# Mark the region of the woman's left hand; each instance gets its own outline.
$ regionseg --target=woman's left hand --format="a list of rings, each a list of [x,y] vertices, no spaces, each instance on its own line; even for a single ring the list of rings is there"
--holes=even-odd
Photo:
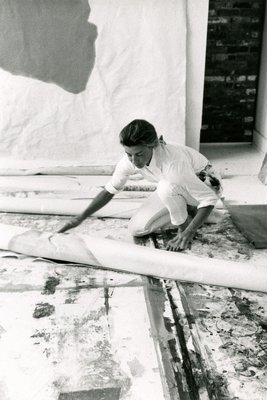
[[[192,242],[194,234],[195,233],[190,231],[184,230],[186,231],[178,232],[178,233],[175,237],[168,242],[166,248],[169,251],[181,251],[186,250],[186,249],[191,247]]]

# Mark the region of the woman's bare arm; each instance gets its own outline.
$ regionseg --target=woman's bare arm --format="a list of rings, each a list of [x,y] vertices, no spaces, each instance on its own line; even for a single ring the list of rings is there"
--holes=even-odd
[[[73,218],[61,228],[58,232],[59,233],[63,233],[70,229],[74,228],[80,224],[88,217],[103,207],[113,198],[114,194],[112,194],[105,189],[103,189],[92,201],[86,209],[80,214],[77,217]]]

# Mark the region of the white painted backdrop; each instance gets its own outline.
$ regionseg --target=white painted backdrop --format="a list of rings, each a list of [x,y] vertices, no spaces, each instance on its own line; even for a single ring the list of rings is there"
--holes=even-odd
[[[186,0],[89,0],[91,10],[89,21],[97,26],[96,53],[95,65],[85,90],[78,94],[73,94],[52,83],[46,83],[36,79],[17,76],[0,69],[0,155],[17,161],[24,160],[33,160],[47,164],[51,161],[74,164],[91,164],[112,163],[118,160],[122,151],[118,141],[118,134],[122,127],[134,118],[144,118],[152,122],[156,128],[167,140],[185,144],[185,92],[186,70]]]

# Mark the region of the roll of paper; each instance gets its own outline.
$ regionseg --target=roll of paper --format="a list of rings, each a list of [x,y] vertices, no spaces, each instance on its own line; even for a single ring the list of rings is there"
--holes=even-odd
[[[0,197],[0,211],[3,212],[19,213],[34,214],[61,215],[66,215],[73,216],[78,215],[86,209],[91,202],[91,200],[85,200],[53,199],[45,198],[47,199],[21,198]],[[130,219],[134,213],[135,213],[142,203],[142,201],[131,201],[117,200],[111,202],[101,209],[93,214],[95,216],[99,217],[122,218]]]
[[[267,268],[262,265],[256,265],[246,262],[236,262],[224,260],[207,258],[155,249],[124,242],[103,238],[72,234],[55,234],[8,225],[0,224],[0,248],[32,256],[71,262],[98,267],[134,273],[168,279],[237,288],[241,289],[267,292]]]

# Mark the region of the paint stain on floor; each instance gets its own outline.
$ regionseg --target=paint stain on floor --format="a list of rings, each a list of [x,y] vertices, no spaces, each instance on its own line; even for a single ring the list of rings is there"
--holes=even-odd
[[[49,276],[46,281],[45,285],[44,290],[42,293],[42,294],[49,295],[54,294],[56,290],[56,287],[59,285],[60,281],[58,278],[51,276]]]
[[[145,371],[145,368],[143,366],[136,357],[135,358],[127,362],[128,365],[130,369],[132,376],[138,377],[142,377]]]
[[[33,318],[38,318],[36,319],[47,317],[52,315],[55,311],[55,307],[52,305],[48,303],[46,303],[40,302],[42,303],[37,303],[35,309],[33,313]]]

